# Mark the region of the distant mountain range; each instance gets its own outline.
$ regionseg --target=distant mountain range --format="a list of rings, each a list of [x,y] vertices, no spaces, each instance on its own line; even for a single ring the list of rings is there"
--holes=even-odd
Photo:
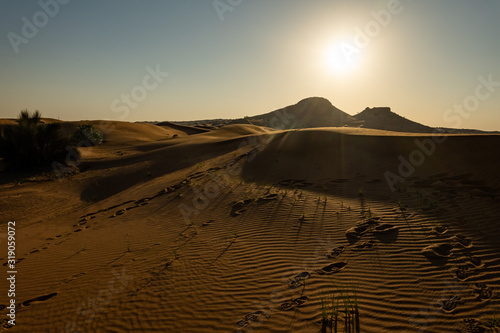
[[[318,127],[351,127],[366,128],[400,132],[419,133],[431,133],[437,130],[445,133],[460,134],[490,133],[478,130],[443,128],[433,128],[407,119],[391,111],[391,107],[381,107],[367,108],[356,115],[352,116],[333,106],[329,100],[319,97],[311,97],[302,100],[296,104],[292,105],[267,113],[259,115],[235,119],[217,119],[193,121],[177,121],[173,123],[181,125],[193,126],[201,128],[214,128],[231,124],[250,124],[274,128],[285,129],[313,128]]]

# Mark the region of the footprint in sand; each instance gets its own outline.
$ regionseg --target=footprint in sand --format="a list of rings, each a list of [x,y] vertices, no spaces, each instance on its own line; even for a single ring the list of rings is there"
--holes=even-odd
[[[75,227],[81,225],[85,225],[89,220],[90,222],[90,220],[95,218],[95,216],[87,216],[87,217],[80,219],[77,224],[73,225]]]
[[[365,234],[368,229],[368,226],[366,225],[362,225],[360,226],[352,227],[346,231],[346,237],[348,241],[352,244],[354,243],[361,238],[361,236]]]
[[[476,267],[478,267],[482,265],[483,264],[482,259],[472,254],[469,249],[465,248],[463,251],[464,255],[468,257],[469,261]]]
[[[2,320],[0,324],[2,325],[0,326],[6,329],[9,329],[15,326],[10,324],[9,325],[9,320],[10,319],[6,318]]]
[[[478,298],[481,300],[488,300],[492,298],[493,297],[493,293],[492,288],[488,287],[486,284],[482,283],[476,283],[475,286],[474,291],[478,294]]]
[[[117,211],[114,214],[109,217],[110,218],[112,218],[125,214],[128,209],[121,209]],[[134,207],[138,207],[140,206],[136,206]]]
[[[380,225],[379,225],[374,228],[373,233],[376,235],[389,235],[397,233],[399,231],[399,227],[389,224],[385,223]]]
[[[24,258],[20,258],[15,260],[17,261],[15,263],[17,264],[22,261],[26,259]],[[8,265],[8,262],[5,262],[5,263],[1,265],[6,266]]]
[[[213,219],[211,220],[210,220],[206,222],[204,222],[201,226],[201,227],[205,227],[210,225],[210,224],[216,220]]]
[[[60,284],[63,284],[68,283],[80,277],[85,275],[85,273],[79,273],[74,275],[69,278],[63,279]]]
[[[432,228],[433,232],[438,233],[436,234],[442,235],[448,232],[448,226],[436,225],[436,226]]]
[[[458,305],[463,304],[464,302],[461,297],[454,295],[456,296],[451,296],[451,297],[447,299],[442,301],[441,304],[442,310],[447,313],[451,313],[452,312],[456,309]]]
[[[265,203],[270,201],[275,200],[278,198],[278,194],[268,194],[261,197],[257,200],[257,203],[260,204]]]
[[[262,320],[261,317],[262,316],[264,315],[267,318],[264,311],[259,310],[249,314],[245,315],[245,318],[237,322],[237,326],[240,327],[245,327],[249,324],[253,322],[257,322]]]
[[[376,217],[369,219],[365,221],[358,222],[356,226],[351,228],[346,231],[346,237],[350,244],[353,244],[358,240],[367,232],[369,228],[374,226],[378,226],[379,224],[378,220],[380,220],[380,218]]]
[[[82,219],[92,219],[96,217],[94,215],[98,213],[88,213],[90,214],[83,215],[79,218]]]
[[[149,204],[149,202],[151,198],[144,198],[139,200],[138,200],[133,203],[140,206],[142,206],[148,204]]]
[[[468,266],[466,265],[462,265],[455,270],[455,274],[459,280],[465,280],[470,274],[470,270]]]
[[[290,288],[296,288],[301,287],[304,283],[305,280],[310,277],[310,274],[307,272],[302,272],[291,279],[289,284]]]
[[[22,302],[22,306],[26,307],[34,303],[42,302],[47,300],[59,294],[56,292],[50,294],[41,296]]]
[[[341,247],[334,248],[331,253],[326,256],[329,258],[335,258],[341,255],[343,252],[345,248],[344,246],[339,246]]]
[[[122,210],[118,210],[115,214],[115,216],[122,215],[126,212],[126,209],[120,209]]]
[[[317,270],[316,272],[321,275],[337,273],[341,271],[347,264],[346,262],[338,262],[336,263],[330,264],[326,266],[321,269]]]
[[[472,241],[468,238],[464,236],[458,235],[457,235],[452,238],[452,239],[455,243],[457,245],[461,247],[467,248],[471,247],[472,243]]]
[[[88,216],[81,218],[81,220],[79,222],[89,221],[95,218],[97,216]]]
[[[171,187],[167,187],[169,188],[165,188],[157,192],[154,197],[156,197],[164,195],[174,191],[175,190]]]
[[[374,236],[380,241],[384,243],[393,243],[397,241],[399,235],[399,231],[400,227],[390,224],[386,223],[375,226],[372,231]]]
[[[253,199],[245,199],[247,200],[242,200],[237,202],[232,206],[230,214],[233,218],[234,217],[241,215],[244,212],[246,211],[246,206],[253,202]]]
[[[374,247],[375,243],[376,242],[372,240],[370,241],[362,243],[364,244],[357,245],[356,244],[355,249],[370,249]]]
[[[485,332],[485,328],[481,326],[477,320],[472,318],[466,318],[468,319],[464,319],[465,327],[465,329],[458,331],[461,333],[483,333]]]
[[[454,246],[451,244],[445,243],[441,243],[443,244],[433,244],[425,248],[421,251],[423,255],[430,259],[444,259],[449,257]]]
[[[475,266],[477,267],[482,265],[482,259],[479,258],[475,256],[471,255],[469,258],[470,262]]]
[[[294,310],[299,307],[306,303],[308,301],[308,297],[306,296],[301,296],[301,297],[293,299],[288,302],[283,303],[278,307],[282,310],[285,311]]]

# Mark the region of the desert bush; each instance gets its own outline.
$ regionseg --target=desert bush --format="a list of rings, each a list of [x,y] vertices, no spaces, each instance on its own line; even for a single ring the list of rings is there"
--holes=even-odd
[[[80,142],[84,141],[91,143],[92,145],[96,145],[102,142],[103,140],[103,134],[92,125],[94,124],[86,124],[84,125],[79,125],[74,134],[73,135],[72,141],[76,143],[80,143]]]
[[[36,166],[48,165],[55,160],[59,160],[64,158],[69,139],[61,134],[60,127],[58,123],[45,124],[41,123],[41,114],[37,111],[31,113],[24,109],[20,114],[17,121],[18,125],[6,125],[0,131],[0,156],[3,157],[9,167],[15,169],[24,169]]]

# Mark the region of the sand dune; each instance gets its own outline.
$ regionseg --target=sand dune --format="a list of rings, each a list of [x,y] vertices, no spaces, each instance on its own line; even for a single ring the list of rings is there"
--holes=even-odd
[[[82,147],[82,171],[60,181],[40,176],[0,184],[0,221],[16,220],[18,226],[17,325],[11,328],[4,320],[2,330],[18,332],[321,332],[321,306],[329,290],[356,290],[362,332],[480,332],[488,318],[500,310],[497,292],[500,284],[499,223],[500,157],[495,153],[500,142],[498,135],[449,135],[432,150],[407,178],[398,173],[402,158],[408,160],[422,149],[416,141],[429,143],[434,136],[361,129],[327,128],[277,131],[253,125],[234,125],[197,133],[166,124],[161,126],[120,122],[102,123],[115,128],[98,147]],[[392,192],[386,180],[387,171],[404,178]],[[3,319],[8,309],[0,306]],[[0,288],[8,290],[5,278]],[[341,320],[338,331],[345,329]],[[5,251],[0,257],[6,263]],[[5,244],[5,233],[0,240]]]
[[[181,125],[170,122],[162,122],[157,124],[158,126],[170,129],[176,131],[176,134],[187,135],[197,134],[206,132],[209,130],[202,128],[198,127]]]

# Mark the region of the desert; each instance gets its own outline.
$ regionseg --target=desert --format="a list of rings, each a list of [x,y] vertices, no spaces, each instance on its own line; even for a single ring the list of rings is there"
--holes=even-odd
[[[131,333],[487,333],[500,331],[500,42],[500,1],[324,0],[97,1],[28,0],[0,2],[0,161],[0,333]]]
[[[496,317],[500,262],[498,258],[499,216],[498,194],[500,157],[494,153],[500,143],[499,134],[457,134],[396,132],[358,127],[325,127],[282,129],[246,124],[230,124],[211,129],[168,123],[158,125],[122,122],[85,121],[59,122],[64,130],[84,123],[110,130],[99,145],[76,148],[82,156],[69,173],[45,172],[35,174],[3,172],[0,196],[2,221],[16,221],[16,300],[21,304],[16,313],[17,328],[3,319],[3,330],[30,332],[118,332],[141,331],[183,332],[306,332],[335,331],[386,332],[390,331],[467,332],[486,330]],[[401,158],[421,149],[417,142],[432,142],[437,134],[439,139],[421,165],[414,165],[412,174],[398,175]],[[313,115],[319,103],[332,111],[332,105],[324,99],[310,98],[284,109],[297,127],[303,114]],[[346,300],[356,313],[346,325]],[[387,171],[400,178],[394,185],[387,179]],[[6,279],[0,288],[8,289]],[[2,256],[4,268],[8,258]]]

